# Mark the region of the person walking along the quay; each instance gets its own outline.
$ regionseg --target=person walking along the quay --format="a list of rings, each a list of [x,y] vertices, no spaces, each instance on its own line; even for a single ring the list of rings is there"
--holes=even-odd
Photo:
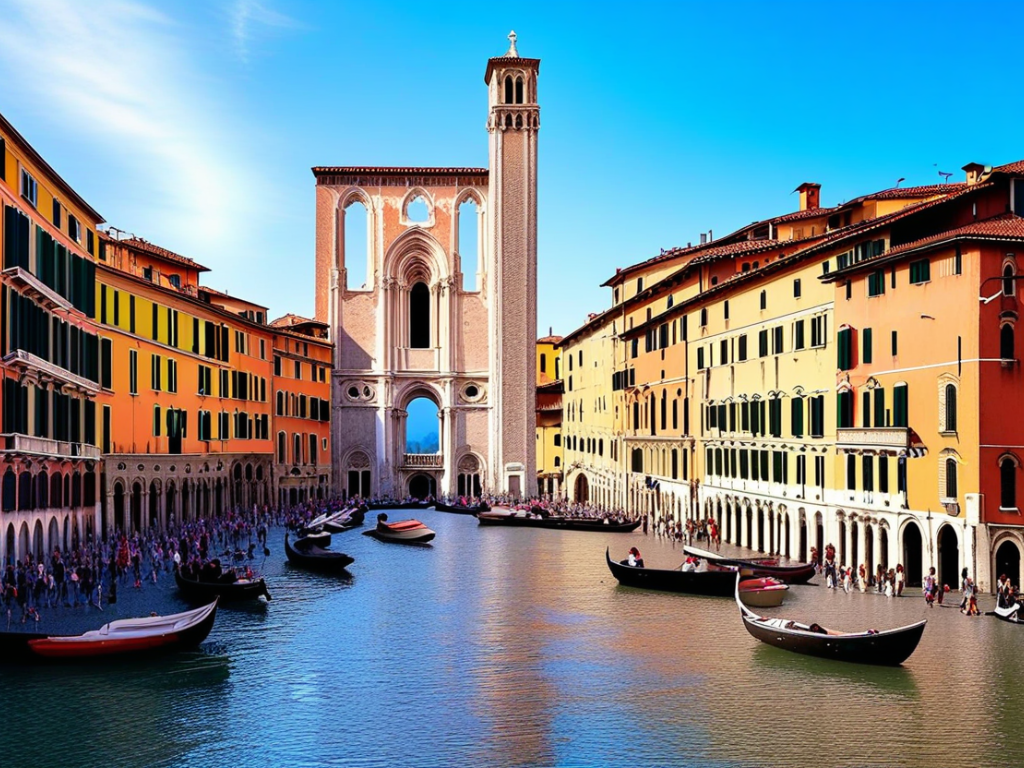
[[[929,607],[934,607],[937,589],[936,569],[931,567],[928,574],[925,576],[923,590],[926,602]]]
[[[905,583],[905,572],[902,564],[897,564],[895,575],[895,595],[901,598]]]

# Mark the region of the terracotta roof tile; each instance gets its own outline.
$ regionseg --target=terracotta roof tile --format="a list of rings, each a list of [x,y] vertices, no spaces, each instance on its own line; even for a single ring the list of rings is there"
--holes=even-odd
[[[556,344],[561,341],[563,337],[558,335],[550,335],[538,339],[536,343],[545,343]]]
[[[109,242],[147,253],[151,255],[169,262],[180,264],[200,272],[209,272],[210,269],[187,257],[182,256],[169,250],[137,237],[122,239],[115,239],[104,233],[100,233],[101,238]]]
[[[381,167],[359,166],[317,166],[312,168],[313,175],[348,174],[370,174],[403,176],[404,175],[488,175],[488,169],[484,168],[454,167]]]
[[[1011,213],[997,218],[976,222],[924,238],[897,246],[874,258],[877,259],[895,255],[920,248],[927,245],[953,239],[969,239],[973,237],[987,239],[1019,241],[1024,239],[1024,219]]]
[[[995,167],[992,171],[1014,175],[1015,174],[1024,174],[1024,160],[1020,160]]]
[[[815,209],[808,209],[787,214],[767,220],[766,223],[770,223],[774,225],[816,217],[829,215],[837,209],[835,208],[824,208],[820,207]]]
[[[859,199],[902,199],[918,197],[927,197],[950,194],[966,188],[966,182],[955,182],[953,183],[926,185],[910,187],[897,187],[884,190],[858,198]]]

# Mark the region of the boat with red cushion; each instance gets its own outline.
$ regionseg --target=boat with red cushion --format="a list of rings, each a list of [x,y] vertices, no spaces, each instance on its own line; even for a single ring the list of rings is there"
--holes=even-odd
[[[378,521],[375,528],[364,532],[364,534],[376,538],[381,541],[410,544],[422,544],[427,543],[434,539],[436,535],[434,531],[418,520],[412,519],[388,523],[386,514],[381,512],[378,516]]]
[[[195,648],[206,639],[212,629],[216,614],[217,600],[207,606],[177,614],[115,620],[98,629],[74,636],[51,636],[9,632],[3,634],[2,645],[11,658],[68,660],[107,657],[122,657]]]
[[[684,546],[684,552],[703,559],[723,565],[738,566],[744,569],[750,569],[754,577],[772,577],[788,584],[803,584],[809,581],[816,573],[815,567],[811,564],[782,565],[775,559],[748,559],[723,557],[717,554],[691,546]]]

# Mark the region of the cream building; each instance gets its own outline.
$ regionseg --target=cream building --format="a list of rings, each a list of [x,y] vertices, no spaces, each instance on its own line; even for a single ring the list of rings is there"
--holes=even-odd
[[[332,399],[333,475],[338,492],[396,496],[457,493],[459,488],[520,495],[535,495],[536,188],[538,119],[537,84],[540,60],[519,57],[513,32],[507,55],[490,59],[484,76],[488,89],[489,168],[314,167],[317,187],[316,318],[328,323],[335,346]],[[437,410],[436,446],[407,445],[410,405],[423,398]],[[367,255],[346,252],[346,222],[354,204],[366,209]],[[476,242],[460,242],[461,217],[471,216],[475,206]],[[345,478],[359,476],[359,488],[347,488]],[[365,266],[365,280],[352,279]]]

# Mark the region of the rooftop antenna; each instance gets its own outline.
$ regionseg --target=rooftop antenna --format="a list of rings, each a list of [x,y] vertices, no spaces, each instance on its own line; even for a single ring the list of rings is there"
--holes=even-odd
[[[950,172],[946,172],[938,171],[938,174],[944,179],[944,183],[949,184],[949,179],[953,174]]]
[[[905,181],[905,177],[902,177],[897,180],[895,184],[895,188],[899,188],[900,184],[904,181]]]

